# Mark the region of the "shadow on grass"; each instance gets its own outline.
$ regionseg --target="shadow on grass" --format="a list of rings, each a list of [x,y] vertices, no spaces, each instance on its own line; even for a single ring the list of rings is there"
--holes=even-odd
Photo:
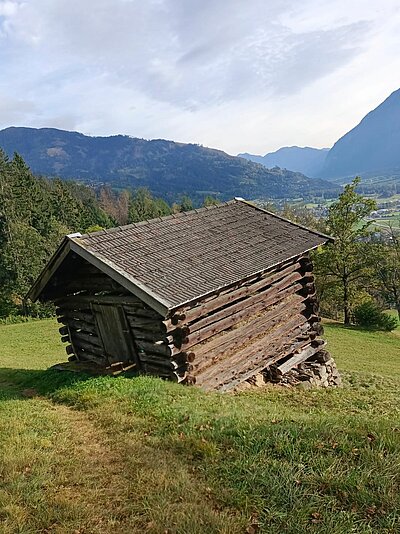
[[[18,399],[29,398],[38,395],[50,395],[63,387],[70,386],[78,382],[89,380],[93,377],[87,374],[62,371],[51,369],[44,370],[0,368],[0,400]],[[31,390],[29,394],[24,394],[25,390]]]

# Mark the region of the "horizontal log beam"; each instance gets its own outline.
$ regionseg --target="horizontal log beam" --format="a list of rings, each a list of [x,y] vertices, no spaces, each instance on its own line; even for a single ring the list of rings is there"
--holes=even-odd
[[[76,310],[61,310],[57,309],[56,313],[66,319],[68,325],[68,320],[71,319],[79,320],[94,326],[95,322],[94,315],[90,312],[84,312]],[[64,323],[64,320],[60,321]]]
[[[266,301],[268,304],[273,303],[274,295],[280,294],[283,291],[290,286],[294,287],[292,292],[295,292],[303,287],[299,284],[293,285],[297,281],[301,280],[302,276],[296,272],[291,274],[262,292],[251,295],[245,299],[226,307],[219,311],[188,325],[189,334],[195,332],[210,324],[251,306],[259,302]],[[285,294],[289,294],[291,292],[286,290]]]
[[[135,314],[128,314],[126,315],[128,323],[131,327],[143,330],[154,331],[158,331],[163,334],[167,334],[167,329],[165,325],[162,321],[155,319],[151,317],[147,317],[139,316]]]
[[[254,299],[254,304],[242,309],[240,308],[241,302],[237,305],[234,306],[236,313],[230,313],[226,319],[211,323],[212,324],[187,337],[187,342],[183,345],[185,348],[193,346],[248,318],[249,318],[262,311],[274,304],[278,304],[287,297],[292,294],[294,295],[296,291],[302,285],[297,284],[277,293],[269,294],[266,298],[262,298],[263,294]],[[220,313],[214,314],[223,317],[226,312],[231,310],[222,310],[223,313],[219,314]],[[298,298],[299,302],[303,300],[302,298]]]
[[[126,313],[128,315],[139,318],[149,318],[158,321],[162,319],[162,316],[153,310],[149,308],[144,304],[130,305],[125,305],[123,306]]]
[[[303,350],[295,354],[286,361],[274,369],[275,372],[282,376],[296,366],[305,361],[312,356],[321,349],[321,345],[316,347],[314,346],[310,346]]]
[[[286,346],[295,345],[294,338],[300,333],[310,327],[308,323],[298,324],[301,320],[301,316],[297,316],[280,327],[260,338],[254,343],[233,354],[232,356],[222,359],[220,365],[213,365],[200,373],[196,373],[199,384],[206,384],[212,388],[238,378],[244,372],[248,372],[251,377],[260,370],[264,369],[274,362],[284,358],[286,354],[292,352]]]
[[[92,334],[97,334],[96,326],[92,323],[90,323],[85,321],[73,319],[68,319],[67,321],[69,329],[76,330],[80,330],[87,333]]]
[[[158,344],[158,343],[147,342],[147,341],[141,339],[137,339],[136,344],[139,348],[146,352],[156,353],[167,356],[167,357],[171,357],[181,352],[181,350],[174,346],[169,345],[162,343]]]
[[[206,387],[216,388],[224,391],[231,389],[241,382],[268,368],[271,365],[282,359],[300,346],[304,346],[304,342],[297,344],[294,340],[297,334],[305,330],[309,327],[308,323],[304,323],[303,325],[293,328],[280,337],[261,340],[254,345],[243,350],[241,353],[234,356],[236,360],[241,359],[233,364],[229,361],[223,362],[224,367],[220,370],[218,374],[214,374],[213,380],[208,379]],[[199,376],[199,383],[203,378]]]
[[[83,350],[80,348],[77,349],[77,354],[79,361],[86,361],[95,363],[100,366],[104,367],[108,365],[108,360],[104,354],[100,355],[99,354],[95,354],[89,350],[87,349]]]
[[[70,329],[70,336],[73,341],[73,344],[83,341],[83,342],[91,344],[102,349],[103,347],[102,343],[100,339],[97,335],[93,335],[86,332],[73,330],[74,329]]]
[[[302,303],[302,299],[297,296],[293,296],[289,301],[283,301],[270,311],[259,317],[251,322],[241,326],[201,345],[192,348],[196,355],[196,359],[202,356],[207,355],[214,356],[228,350],[235,350],[240,345],[248,342],[253,338],[259,336],[265,328],[272,328],[280,321],[282,321],[285,316],[289,316],[296,312],[301,313],[305,307]]]
[[[182,366],[174,361],[156,355],[150,354],[140,354],[140,361],[142,365],[149,364],[154,365],[168,371],[173,371]]]
[[[55,300],[56,305],[68,309],[77,309],[81,306],[85,306],[90,308],[90,303],[101,304],[108,304],[129,305],[142,304],[145,306],[137,297],[126,295],[73,295],[68,297],[59,298]]]
[[[187,373],[183,371],[181,375],[176,371],[172,371],[170,372],[166,370],[162,371],[159,367],[149,364],[144,364],[143,369],[144,373],[150,374],[158,376],[162,378],[166,378],[173,381],[178,383],[186,381]]]
[[[72,339],[71,340],[76,351],[79,351],[79,349],[84,349],[96,355],[101,357],[105,357],[104,349],[91,341],[90,342],[85,339],[78,338],[77,334],[75,333],[71,334]]]
[[[132,333],[135,340],[141,340],[146,341],[150,343],[156,343],[160,342],[167,345],[171,342],[173,342],[172,336],[166,336],[159,332],[153,332],[149,330],[144,330],[135,328],[131,328]]]
[[[252,294],[274,283],[300,268],[300,263],[293,263],[286,268],[271,275],[264,274],[260,280],[249,285],[242,286],[235,290],[224,292],[205,303],[187,310],[180,313],[181,317],[180,321],[184,321],[189,323],[202,316],[218,309],[228,304]]]
[[[165,357],[171,359],[176,359],[177,357],[184,358],[188,361],[193,361],[195,357],[194,351],[182,351],[178,348],[172,345],[159,344],[155,343],[150,343],[146,341],[142,340],[136,340],[136,345],[139,350],[139,358],[141,358],[140,351],[144,351],[147,354],[157,354]]]

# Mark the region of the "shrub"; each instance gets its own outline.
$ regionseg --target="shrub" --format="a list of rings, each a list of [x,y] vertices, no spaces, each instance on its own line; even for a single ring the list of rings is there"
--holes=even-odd
[[[397,326],[397,321],[395,317],[386,314],[380,307],[380,306],[373,301],[367,301],[357,306],[354,310],[354,317],[355,323],[366,328],[390,331],[394,330]]]
[[[0,325],[18,324],[21,323],[29,322],[36,319],[28,316],[18,315],[9,315],[5,317],[0,317]]]

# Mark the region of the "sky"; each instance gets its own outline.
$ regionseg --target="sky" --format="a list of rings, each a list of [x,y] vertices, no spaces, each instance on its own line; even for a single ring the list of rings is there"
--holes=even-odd
[[[227,0],[0,0],[0,128],[11,126],[53,127],[95,135],[125,134],[148,139],[161,138],[219,148],[233,154],[244,152],[263,154],[287,145],[329,147],[400,86],[400,0],[394,0]]]

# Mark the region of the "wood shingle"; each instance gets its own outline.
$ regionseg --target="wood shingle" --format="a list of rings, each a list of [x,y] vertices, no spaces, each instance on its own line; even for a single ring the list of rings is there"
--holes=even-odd
[[[310,251],[328,241],[329,237],[293,223],[241,200],[237,199],[224,204],[85,235],[73,234],[66,237],[29,292],[29,298],[55,302],[62,337],[70,364],[82,369],[88,365],[98,371],[115,372],[126,370],[151,374],[208,389],[229,390],[261,373],[272,380],[279,380],[284,371],[311,359],[314,363],[327,361],[328,355],[319,336],[323,333],[319,315]]]
[[[328,240],[327,236],[302,227],[240,200],[235,200],[219,206],[201,209],[105,231],[84,235],[73,240],[92,254],[125,272],[167,303],[169,308],[173,309],[243,279],[268,269],[288,259],[320,246]]]

